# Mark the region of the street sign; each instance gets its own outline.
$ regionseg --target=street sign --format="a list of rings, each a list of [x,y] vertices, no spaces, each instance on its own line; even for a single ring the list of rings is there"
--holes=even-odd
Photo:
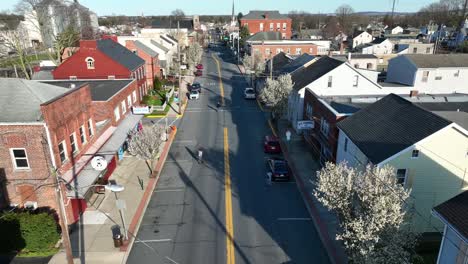
[[[298,121],[297,124],[297,129],[302,130],[309,129],[313,129],[314,127],[314,122],[310,120],[305,120],[301,121]]]

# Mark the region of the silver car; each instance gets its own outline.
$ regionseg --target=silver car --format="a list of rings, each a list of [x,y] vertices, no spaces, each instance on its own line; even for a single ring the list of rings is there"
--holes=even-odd
[[[256,95],[254,89],[249,87],[247,88],[245,88],[244,93],[244,98],[247,99],[256,99]]]

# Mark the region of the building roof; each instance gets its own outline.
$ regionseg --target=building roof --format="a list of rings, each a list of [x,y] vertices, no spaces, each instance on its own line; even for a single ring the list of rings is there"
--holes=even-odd
[[[343,64],[343,61],[336,60],[327,56],[325,56],[318,59],[314,62],[306,67],[301,68],[293,73],[291,77],[294,84],[293,89],[300,89],[313,82],[337,67]]]
[[[97,48],[112,59],[125,67],[129,70],[132,71],[139,67],[145,63],[145,61],[135,54],[123,46],[116,42],[112,40],[108,39],[97,40]]]
[[[167,48],[163,45],[154,40],[151,40],[150,43],[158,48],[162,50],[166,53],[169,52],[169,49]]]
[[[371,54],[364,54],[356,53],[352,53],[351,55],[351,59],[378,59],[375,55]],[[347,61],[348,59],[348,55],[333,55],[332,57],[339,60]]]
[[[468,114],[467,112],[459,111],[434,111],[434,113],[440,116],[457,124],[467,130],[468,130]]]
[[[172,40],[168,38],[164,35],[160,35],[160,38],[171,45],[172,46],[174,46],[175,45]]]
[[[410,54],[401,55],[407,57],[411,61],[419,68],[431,68],[454,67],[468,67],[468,54]]]
[[[408,101],[394,94],[390,94],[376,102],[362,109],[353,115],[338,123],[338,127],[345,133],[373,164],[377,164],[431,135],[452,123],[451,122]]]
[[[368,33],[366,31],[358,30],[354,32],[352,36],[352,38],[354,38],[365,32]]]
[[[315,56],[310,55],[307,53],[303,53],[298,57],[288,63],[281,68],[276,68],[279,69],[279,74],[284,74],[291,73],[303,66],[315,58]]]
[[[275,73],[280,71],[280,69],[292,61],[294,60],[283,52],[280,52],[280,53],[276,55],[272,58],[273,60],[273,70]],[[269,64],[268,65],[269,67]]]
[[[278,40],[282,40],[282,37],[281,32],[277,32],[270,31],[266,32],[259,32],[249,37],[246,41],[246,42],[259,41],[265,41]]]
[[[36,122],[42,120],[42,113],[40,109],[40,105],[66,93],[70,90],[30,80],[10,78],[0,78],[0,110],[2,114],[0,117],[0,122],[6,122],[10,123],[21,122]]]
[[[89,84],[91,96],[92,101],[107,101],[115,95],[125,88],[135,80],[131,79],[126,79],[124,80],[72,80],[48,81],[44,81],[43,83],[60,87],[63,87],[67,89],[71,89],[73,84],[75,87],[80,87],[86,84]]]
[[[177,43],[178,43],[178,40],[176,39],[170,35],[168,35],[166,34],[167,37],[173,41]]]
[[[158,53],[146,45],[142,42],[138,40],[137,39],[134,43],[137,48],[140,49],[147,54],[152,57],[155,57],[159,55]]]
[[[375,44],[380,44],[386,40],[386,38],[376,38],[370,43]]]
[[[250,12],[241,18],[242,19],[248,20],[267,19],[288,19],[290,18],[286,15],[280,14],[279,11],[275,10],[251,10]]]
[[[465,241],[468,239],[468,191],[465,191],[460,194],[437,206],[432,209],[442,217],[462,236]]]

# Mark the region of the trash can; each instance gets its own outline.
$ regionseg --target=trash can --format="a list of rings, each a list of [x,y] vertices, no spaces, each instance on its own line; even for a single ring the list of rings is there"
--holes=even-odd
[[[118,235],[114,235],[113,238],[114,243],[114,247],[117,247],[115,248],[122,246],[123,244],[123,239],[121,234],[116,234]]]

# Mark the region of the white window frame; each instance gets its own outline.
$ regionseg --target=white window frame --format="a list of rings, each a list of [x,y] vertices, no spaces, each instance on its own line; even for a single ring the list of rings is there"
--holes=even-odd
[[[87,122],[88,126],[88,134],[89,138],[92,138],[94,135],[94,129],[92,120],[91,118],[87,120],[88,124]]]
[[[454,77],[459,77],[460,75],[460,70],[458,70],[454,73]]]
[[[262,23],[261,22],[259,27],[260,31],[263,31],[264,29],[264,24]]]
[[[127,110],[126,103],[124,99],[122,102],[121,100],[121,104],[122,114],[125,114]]]
[[[265,55],[270,55],[270,51],[271,53],[270,48],[266,48],[265,51]]]
[[[411,153],[411,159],[418,159],[420,154],[420,150],[418,149],[413,149]],[[416,156],[415,154],[416,152]]]
[[[114,108],[114,115],[115,121],[121,120],[120,119],[120,107],[118,106]]]
[[[133,104],[134,103],[135,103],[137,99],[136,93],[135,89],[132,93]]]
[[[30,164],[28,158],[27,152],[25,148],[10,148],[10,154],[15,170],[29,170],[30,168]],[[25,155],[25,157],[16,157],[14,154],[14,150],[23,150]],[[18,167],[16,161],[19,160],[23,160],[25,159],[27,163],[27,167]]]
[[[280,30],[281,28],[281,23],[277,23],[277,30]]]
[[[287,23],[283,23],[283,30],[286,30],[287,28]]]
[[[270,23],[270,31],[274,31],[274,23]]]
[[[398,171],[400,170],[404,170],[405,172],[403,180],[403,182],[401,183],[404,187],[406,184],[408,172],[408,169],[397,169],[396,172],[397,182],[397,184],[400,178],[401,180],[401,177],[398,177]]]
[[[72,153],[73,154],[77,153],[78,152],[79,152],[78,144],[77,143],[76,132],[73,132],[73,133],[69,135],[70,143],[71,150],[73,151]],[[75,151],[74,151],[73,150],[73,146],[75,146]],[[73,137],[73,143],[71,140]]]
[[[110,80],[115,80],[115,75],[109,75],[108,78]]]
[[[77,80],[77,76],[69,76],[69,80]]]
[[[296,48],[296,55],[301,55],[302,53],[302,48]]]
[[[85,60],[87,67],[87,69],[95,69],[95,62],[94,58],[90,57],[87,57]]]
[[[129,107],[132,106],[132,100],[131,95],[128,95],[127,98],[127,102]]]
[[[58,149],[59,159],[60,159],[62,164],[66,162],[68,159],[67,147],[66,142],[64,139],[63,141],[59,142],[58,145]],[[61,158],[60,145],[62,145],[63,149],[64,158],[62,161]]]
[[[83,125],[79,127],[80,141],[82,145],[86,144],[87,143],[87,139],[86,134],[85,126],[83,123]]]

